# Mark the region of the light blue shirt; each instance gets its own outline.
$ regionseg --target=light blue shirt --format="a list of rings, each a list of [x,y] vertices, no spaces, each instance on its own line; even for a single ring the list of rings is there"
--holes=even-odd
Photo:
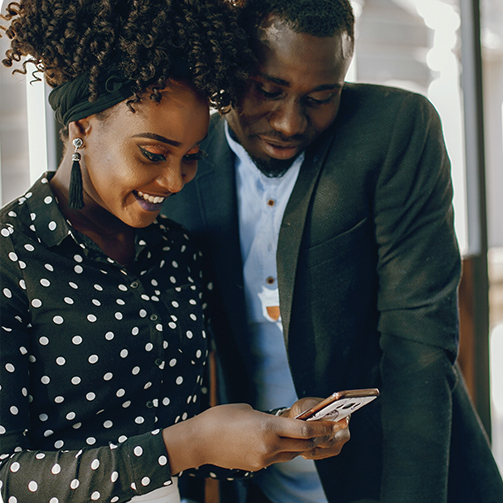
[[[253,405],[260,410],[267,410],[291,405],[298,399],[289,367],[283,333],[281,317],[274,319],[275,308],[279,307],[279,294],[277,280],[276,254],[280,228],[284,212],[297,178],[304,156],[303,152],[283,176],[275,178],[266,177],[255,165],[242,146],[231,138],[226,122],[225,127],[227,140],[236,157],[236,176],[240,241],[243,261],[244,285],[252,360],[251,364],[254,385],[257,392],[257,402]],[[327,503],[314,462],[298,457],[289,462],[276,464],[263,471],[255,479],[269,499],[275,503]]]

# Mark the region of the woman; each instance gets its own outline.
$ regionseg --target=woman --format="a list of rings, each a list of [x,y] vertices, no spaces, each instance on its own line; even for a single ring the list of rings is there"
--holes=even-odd
[[[57,117],[64,125],[65,154],[56,172],[46,172],[24,196],[5,206],[0,214],[2,307],[1,326],[0,480],[4,502],[179,501],[175,474],[207,464],[250,472],[336,442],[335,432],[343,426],[326,422],[308,423],[258,412],[245,405],[218,406],[199,413],[208,344],[204,319],[204,295],[199,253],[182,227],[158,215],[164,199],[176,193],[195,176],[200,143],[207,133],[210,104],[220,110],[231,104],[233,93],[245,75],[246,41],[234,22],[231,7],[219,0],[140,1],[38,0],[9,4],[4,20],[10,22],[5,34],[12,40],[3,65],[33,63],[54,89],[49,98]]]

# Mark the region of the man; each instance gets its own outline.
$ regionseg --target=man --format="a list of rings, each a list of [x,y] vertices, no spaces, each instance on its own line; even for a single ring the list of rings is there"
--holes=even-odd
[[[305,396],[324,397],[338,390],[378,386],[382,396],[351,416],[351,439],[337,456],[322,459],[323,452],[313,452],[312,460],[296,459],[258,473],[249,489],[248,502],[298,503],[309,502],[380,502],[390,503],[503,501],[502,481],[455,364],[457,353],[457,290],[460,273],[460,261],[453,225],[450,167],[437,114],[426,98],[402,90],[344,82],[354,49],[354,19],[348,0],[247,0],[241,18],[252,36],[258,67],[230,114],[214,117],[203,148],[210,155],[199,163],[197,178],[163,208],[166,215],[186,225],[202,246],[213,283],[213,322],[227,401],[246,401],[263,410],[288,405]]]

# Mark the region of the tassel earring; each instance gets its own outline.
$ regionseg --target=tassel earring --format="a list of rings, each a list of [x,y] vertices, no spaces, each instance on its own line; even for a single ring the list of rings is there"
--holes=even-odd
[[[83,146],[83,140],[80,138],[75,138],[72,142],[75,148],[75,151],[72,156],[72,166],[69,190],[69,207],[75,209],[81,209],[84,207],[83,192],[83,188],[81,168],[80,163],[81,155],[76,151]]]

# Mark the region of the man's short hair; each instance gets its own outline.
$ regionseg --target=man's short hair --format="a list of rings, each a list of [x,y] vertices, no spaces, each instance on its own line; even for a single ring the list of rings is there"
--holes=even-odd
[[[330,37],[339,33],[347,33],[354,41],[354,25],[355,21],[353,11],[349,0],[242,0],[236,2],[241,8],[241,19],[249,33],[254,33],[265,17],[271,14],[276,15],[287,23],[289,27],[298,33],[304,33],[319,37]]]

